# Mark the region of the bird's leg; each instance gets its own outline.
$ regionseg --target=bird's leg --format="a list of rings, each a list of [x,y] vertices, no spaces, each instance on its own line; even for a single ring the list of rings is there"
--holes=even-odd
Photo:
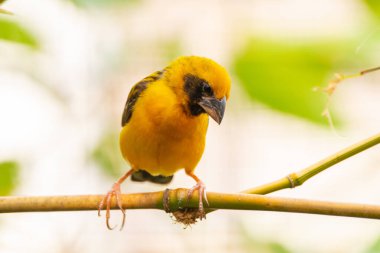
[[[104,206],[105,204],[106,206],[106,222],[107,228],[111,230],[115,228],[116,227],[111,227],[109,223],[110,217],[111,202],[113,197],[117,198],[116,199],[117,206],[118,206],[122,213],[122,224],[120,230],[122,230],[124,226],[125,222],[125,215],[126,217],[125,211],[122,206],[121,195],[120,184],[127,178],[135,171],[135,169],[131,169],[116,181],[113,185],[111,189],[105,196],[101,201],[99,204],[98,211],[98,216],[101,216],[100,213]]]
[[[195,183],[197,184],[190,189],[189,190],[187,196],[187,200],[189,201],[192,195],[195,190],[198,190],[199,201],[199,205],[198,210],[199,208],[200,219],[206,218],[206,216],[203,205],[203,198],[207,204],[208,206],[209,204],[207,198],[206,191],[206,187],[204,183],[192,172],[190,172],[186,171],[186,174],[193,178],[197,183]]]

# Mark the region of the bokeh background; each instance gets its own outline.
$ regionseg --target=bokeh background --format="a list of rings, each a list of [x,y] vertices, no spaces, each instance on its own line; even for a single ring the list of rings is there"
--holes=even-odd
[[[206,150],[196,172],[206,182],[209,191],[236,192],[276,179],[303,168],[340,149],[378,132],[380,128],[380,72],[343,82],[332,97],[330,107],[336,129],[335,133],[322,115],[327,99],[326,93],[313,91],[313,87],[326,86],[336,72],[349,74],[380,65],[380,0],[326,0],[318,1],[284,0],[227,1],[217,0],[174,1],[134,0],[10,0],[2,3],[1,8],[16,15],[0,14],[0,195],[38,195],[101,194],[107,192],[115,179],[129,168],[122,159],[117,144],[122,110],[131,86],[147,75],[166,66],[169,62],[181,55],[199,55],[211,58],[225,66],[232,75],[232,94],[222,126],[210,121]],[[122,232],[106,230],[103,217],[99,219],[95,212],[1,214],[0,219],[0,252],[55,252],[59,253],[96,252],[243,252],[276,253],[299,252],[369,253],[380,252],[380,222],[375,220],[282,213],[246,211],[219,211],[208,215],[207,220],[185,229],[161,210],[127,211],[126,227]],[[296,189],[277,192],[272,195],[325,200],[380,204],[380,149],[375,147],[327,170]],[[123,193],[162,190],[162,186],[128,182],[122,185]],[[170,187],[190,187],[194,182],[182,172],[178,172]],[[120,223],[120,214],[116,210],[112,215],[112,223]]]

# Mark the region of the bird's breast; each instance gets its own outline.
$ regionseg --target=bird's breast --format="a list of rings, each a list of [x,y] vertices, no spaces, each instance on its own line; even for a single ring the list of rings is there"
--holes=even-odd
[[[133,115],[129,123],[123,127],[120,136],[120,145],[123,156],[129,163],[136,168],[145,170],[154,175],[162,175],[166,176],[174,174],[178,170],[182,168],[189,170],[193,170],[199,161],[203,153],[205,144],[205,137],[208,125],[208,116],[205,114],[194,116],[187,115],[174,95],[169,91],[164,89],[154,92],[155,87],[142,97],[136,104]]]

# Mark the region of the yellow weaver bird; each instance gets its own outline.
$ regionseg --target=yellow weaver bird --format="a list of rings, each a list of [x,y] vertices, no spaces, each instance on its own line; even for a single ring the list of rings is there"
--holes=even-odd
[[[124,175],[116,181],[111,189],[99,204],[98,215],[106,205],[106,222],[109,229],[110,210],[112,198],[116,196],[116,201],[123,214],[122,228],[125,220],[125,211],[122,207],[120,185],[127,177],[131,176],[133,181],[148,181],[165,184],[170,182],[175,172],[182,169],[196,181],[196,185],[189,190],[188,199],[196,189],[199,194],[199,207],[200,217],[204,219],[203,197],[207,203],[205,184],[194,174],[194,170],[202,156],[205,145],[205,139],[208,126],[208,115],[220,125],[223,118],[227,99],[230,93],[230,79],[226,70],[214,61],[206,58],[194,56],[185,56],[177,59],[164,69],[150,75],[134,85],[129,94],[122,117],[122,129],[120,135],[120,149],[125,160],[130,163],[131,169]]]

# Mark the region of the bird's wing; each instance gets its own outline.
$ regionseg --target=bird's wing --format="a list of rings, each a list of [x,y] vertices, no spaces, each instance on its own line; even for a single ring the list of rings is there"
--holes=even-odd
[[[122,117],[122,126],[125,126],[129,121],[131,119],[134,108],[134,106],[142,93],[148,86],[149,84],[158,80],[163,76],[164,70],[160,71],[157,71],[153,73],[134,85],[129,94],[124,109]]]
[[[164,176],[160,175],[154,176],[152,175],[148,172],[144,170],[137,170],[131,175],[131,179],[132,181],[141,182],[147,181],[158,184],[167,184],[171,182],[174,176]]]

